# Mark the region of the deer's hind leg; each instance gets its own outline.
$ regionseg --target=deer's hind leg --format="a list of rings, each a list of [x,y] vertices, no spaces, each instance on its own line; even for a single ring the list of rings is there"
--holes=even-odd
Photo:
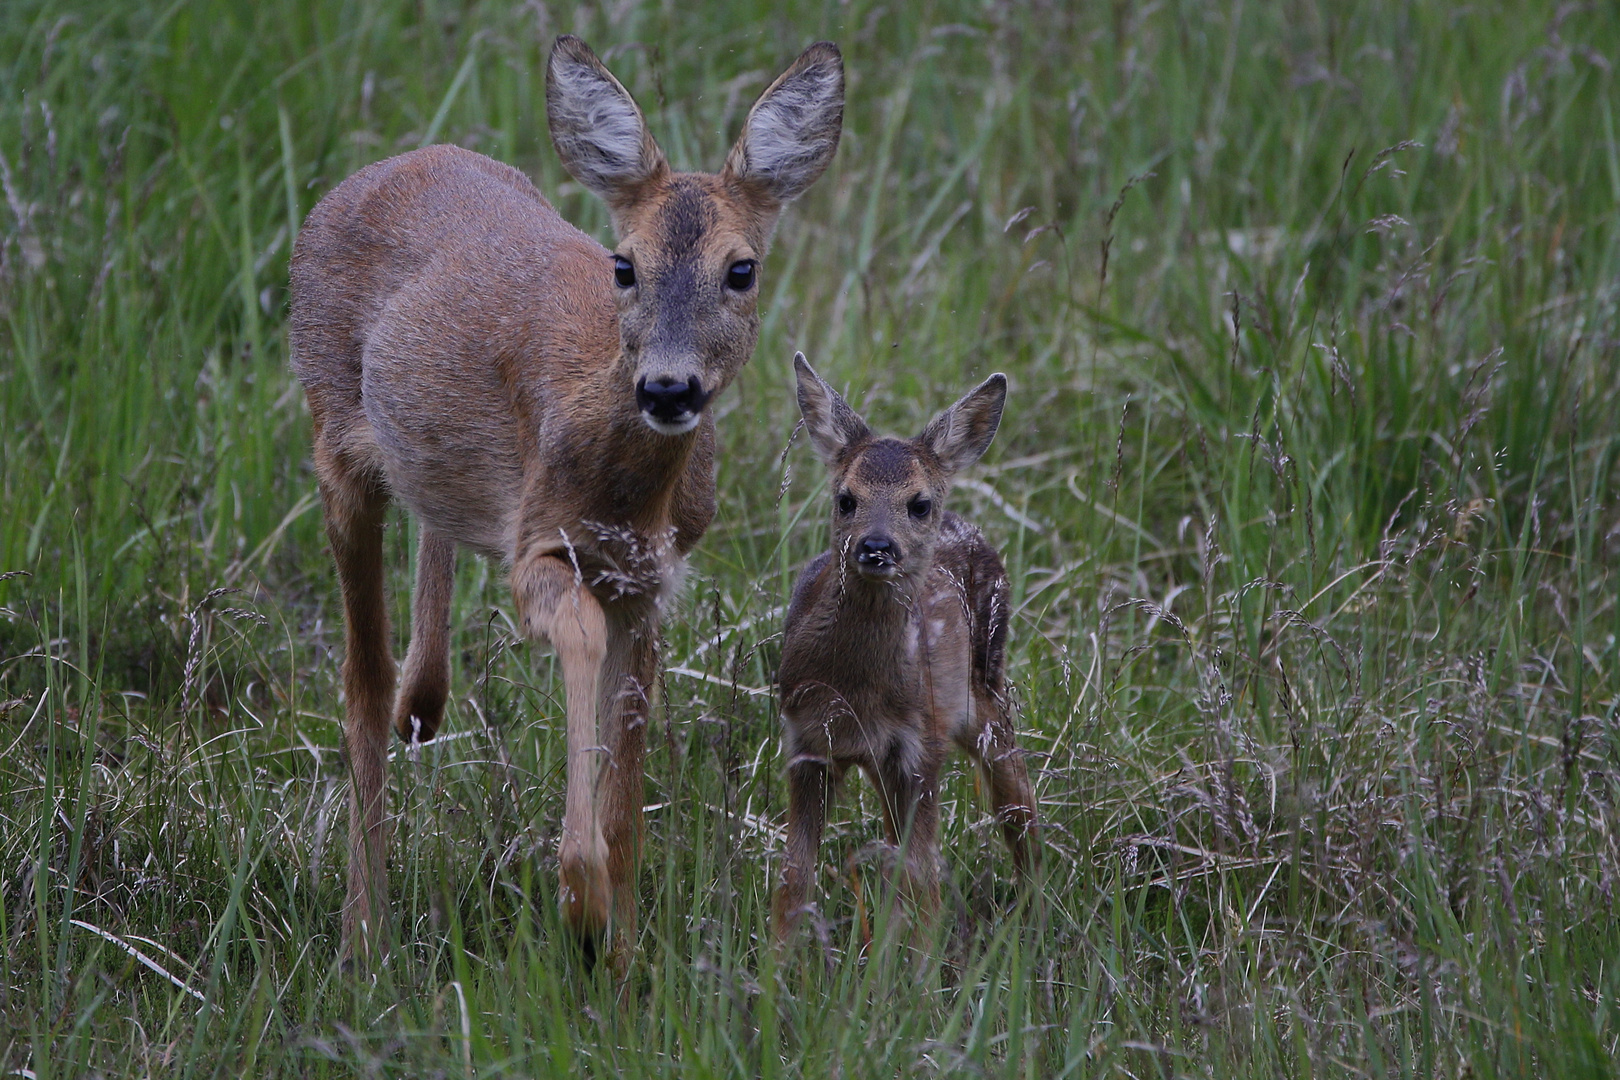
[[[453,594],[455,565],[455,541],[421,524],[412,615],[412,634],[394,714],[394,730],[403,741],[427,741],[433,739],[441,724],[450,686],[449,644],[450,608]]]
[[[345,655],[342,668],[346,701],[344,739],[351,784],[347,895],[343,911],[343,954],[348,958],[386,949],[388,828],[386,819],[387,739],[395,677],[384,588],[383,531],[389,495],[380,475],[317,438],[315,454],[328,536],[342,591],[345,613]]]
[[[999,558],[987,546],[980,546],[975,554],[969,626],[972,654],[972,674],[968,687],[972,710],[968,724],[956,733],[957,741],[977,764],[988,792],[992,811],[1000,826],[1020,878],[1026,878],[1035,868],[1039,858],[1032,837],[1036,818],[1036,802],[1022,751],[1018,746],[1005,674],[1008,598],[1008,582]]]
[[[1038,864],[1038,851],[1033,842],[1033,830],[1036,820],[1036,803],[1023,754],[1017,743],[1008,705],[1004,695],[996,694],[984,687],[974,689],[975,714],[982,719],[975,736],[960,743],[978,766],[988,792],[992,813],[1000,824],[1017,872],[1026,878]]]

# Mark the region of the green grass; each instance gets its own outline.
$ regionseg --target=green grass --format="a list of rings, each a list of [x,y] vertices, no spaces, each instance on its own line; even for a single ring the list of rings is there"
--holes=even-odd
[[[602,5],[13,1],[0,14],[0,566],[0,732],[0,1070],[19,1075],[418,1075],[1470,1077],[1610,1076],[1619,1035],[1620,607],[1616,602],[1620,318],[1620,16],[1611,4],[983,4]],[[302,399],[285,366],[286,257],[298,224],[322,193],[360,165],[436,137],[473,147],[526,169],[572,220],[605,239],[606,213],[564,177],[543,131],[543,49],[562,30],[584,34],[637,94],[676,165],[716,168],[752,97],[810,39],[836,39],[849,69],[845,140],[832,171],[785,218],[765,267],[766,319],[755,359],[721,404],[721,505],[666,638],[667,677],[649,758],[642,937],[624,1006],[560,944],[554,850],[562,805],[560,691],[549,656],[516,640],[500,568],[464,558],[457,585],[450,737],[395,762],[393,891],[405,944],[372,981],[336,969],[346,779],[338,750],[341,615],[321,533]],[[819,941],[779,964],[762,948],[784,804],[770,695],[782,601],[794,570],[824,542],[824,483],[795,426],[789,358],[798,347],[881,426],[906,433],[993,369],[1012,380],[1006,422],[990,457],[951,498],[1002,547],[1015,587],[1010,667],[1046,824],[1047,881],[1027,906],[1015,907],[1008,859],[960,762],[945,792],[949,966],[920,976],[862,938],[881,902],[876,803],[854,782],[831,822]],[[412,525],[390,532],[397,626],[405,625]]]

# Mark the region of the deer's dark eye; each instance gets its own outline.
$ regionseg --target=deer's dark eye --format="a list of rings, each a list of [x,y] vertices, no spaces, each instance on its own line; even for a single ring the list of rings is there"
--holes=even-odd
[[[622,289],[628,289],[636,285],[636,277],[634,268],[630,261],[621,256],[614,255],[614,271],[616,284]]]
[[[726,281],[727,287],[734,291],[744,292],[753,287],[756,279],[757,263],[753,260],[741,260],[732,264],[727,272]]]
[[[837,509],[840,514],[846,516],[853,513],[856,508],[857,503],[853,495],[848,492],[844,492],[838,495],[836,503]]]
[[[909,502],[907,509],[911,517],[919,520],[927,517],[933,508],[931,500],[921,495],[913,497]]]

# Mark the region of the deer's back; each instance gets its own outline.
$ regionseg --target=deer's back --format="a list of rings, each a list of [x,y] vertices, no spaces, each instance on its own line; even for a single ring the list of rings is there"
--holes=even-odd
[[[943,515],[942,532],[936,556],[932,595],[935,608],[948,602],[961,608],[975,680],[996,696],[1004,693],[1006,641],[1009,617],[1009,586],[1006,571],[999,555],[976,526],[948,510]]]
[[[509,552],[525,478],[544,465],[536,460],[539,432],[589,378],[617,360],[618,336],[606,250],[562,219],[521,172],[453,146],[432,146],[377,163],[352,175],[325,197],[307,219],[292,257],[292,362],[310,403],[318,440],[385,475],[389,487],[420,516],[466,543],[501,555]]]

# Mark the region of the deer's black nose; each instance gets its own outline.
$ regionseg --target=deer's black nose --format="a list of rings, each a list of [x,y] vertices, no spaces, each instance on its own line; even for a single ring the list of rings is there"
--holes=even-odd
[[[692,376],[684,381],[660,378],[642,379],[638,382],[636,393],[637,403],[641,411],[657,421],[674,424],[684,421],[702,410],[708,399],[698,376]]]
[[[860,540],[857,551],[857,562],[866,565],[884,565],[898,561],[900,552],[898,547],[890,537],[879,535],[870,535]]]

